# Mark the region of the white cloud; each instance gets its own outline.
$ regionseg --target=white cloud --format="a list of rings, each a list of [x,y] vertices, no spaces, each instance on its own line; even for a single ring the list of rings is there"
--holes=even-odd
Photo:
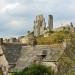
[[[39,2],[44,2],[48,0],[34,0],[32,1]]]
[[[12,20],[14,21],[10,22],[11,26],[14,27],[20,26],[21,22],[20,21]]]
[[[24,28],[22,27],[25,27],[25,21],[19,20],[11,20],[11,21],[7,23],[6,27],[10,29],[8,30],[12,30],[13,31],[14,29],[15,33],[17,31],[19,31]]]
[[[15,3],[13,4],[7,4],[1,9],[2,13],[6,12],[7,10],[11,10],[17,7],[18,5],[19,7],[19,3]]]

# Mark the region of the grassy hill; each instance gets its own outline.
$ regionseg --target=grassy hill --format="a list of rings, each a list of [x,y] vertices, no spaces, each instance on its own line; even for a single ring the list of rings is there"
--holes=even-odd
[[[49,37],[45,37],[41,36],[40,37],[36,37],[37,43],[39,45],[45,45],[56,44],[61,43],[65,40],[63,39],[67,39],[69,37],[74,37],[75,33],[74,33],[67,31],[58,31],[60,32],[55,32],[50,35]]]

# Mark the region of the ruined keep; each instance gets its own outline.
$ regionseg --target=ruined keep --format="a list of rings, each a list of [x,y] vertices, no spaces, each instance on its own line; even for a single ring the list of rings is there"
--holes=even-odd
[[[37,36],[35,37],[42,35],[47,31],[53,29],[53,16],[51,15],[49,15],[48,23],[48,27],[46,29],[46,24],[45,19],[42,14],[37,16],[36,17],[36,18],[34,22],[34,27],[33,28],[34,32],[34,36]]]

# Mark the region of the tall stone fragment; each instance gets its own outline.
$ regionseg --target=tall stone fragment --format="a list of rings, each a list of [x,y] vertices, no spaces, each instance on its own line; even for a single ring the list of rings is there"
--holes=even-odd
[[[51,15],[49,15],[48,22],[48,28],[49,30],[53,29],[53,16]]]
[[[37,16],[36,17],[36,18],[34,22],[34,36],[37,36],[35,37],[42,35],[43,35],[43,33],[46,28],[45,18],[44,18],[42,14]]]

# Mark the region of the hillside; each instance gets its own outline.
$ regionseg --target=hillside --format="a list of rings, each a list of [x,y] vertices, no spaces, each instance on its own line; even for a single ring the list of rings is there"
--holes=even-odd
[[[62,75],[66,75],[64,74],[69,75],[75,75],[75,38],[72,38],[71,40],[67,42],[67,46],[63,54],[62,53],[60,60],[59,58],[58,67],[59,68],[61,69],[58,69],[59,74]]]
[[[57,44],[62,43],[64,40],[65,39],[72,37],[74,37],[75,33],[67,31],[58,31],[60,32],[55,32],[51,34],[49,34],[51,35],[47,37],[39,36],[41,37],[36,37],[37,43],[39,45],[44,45]]]

